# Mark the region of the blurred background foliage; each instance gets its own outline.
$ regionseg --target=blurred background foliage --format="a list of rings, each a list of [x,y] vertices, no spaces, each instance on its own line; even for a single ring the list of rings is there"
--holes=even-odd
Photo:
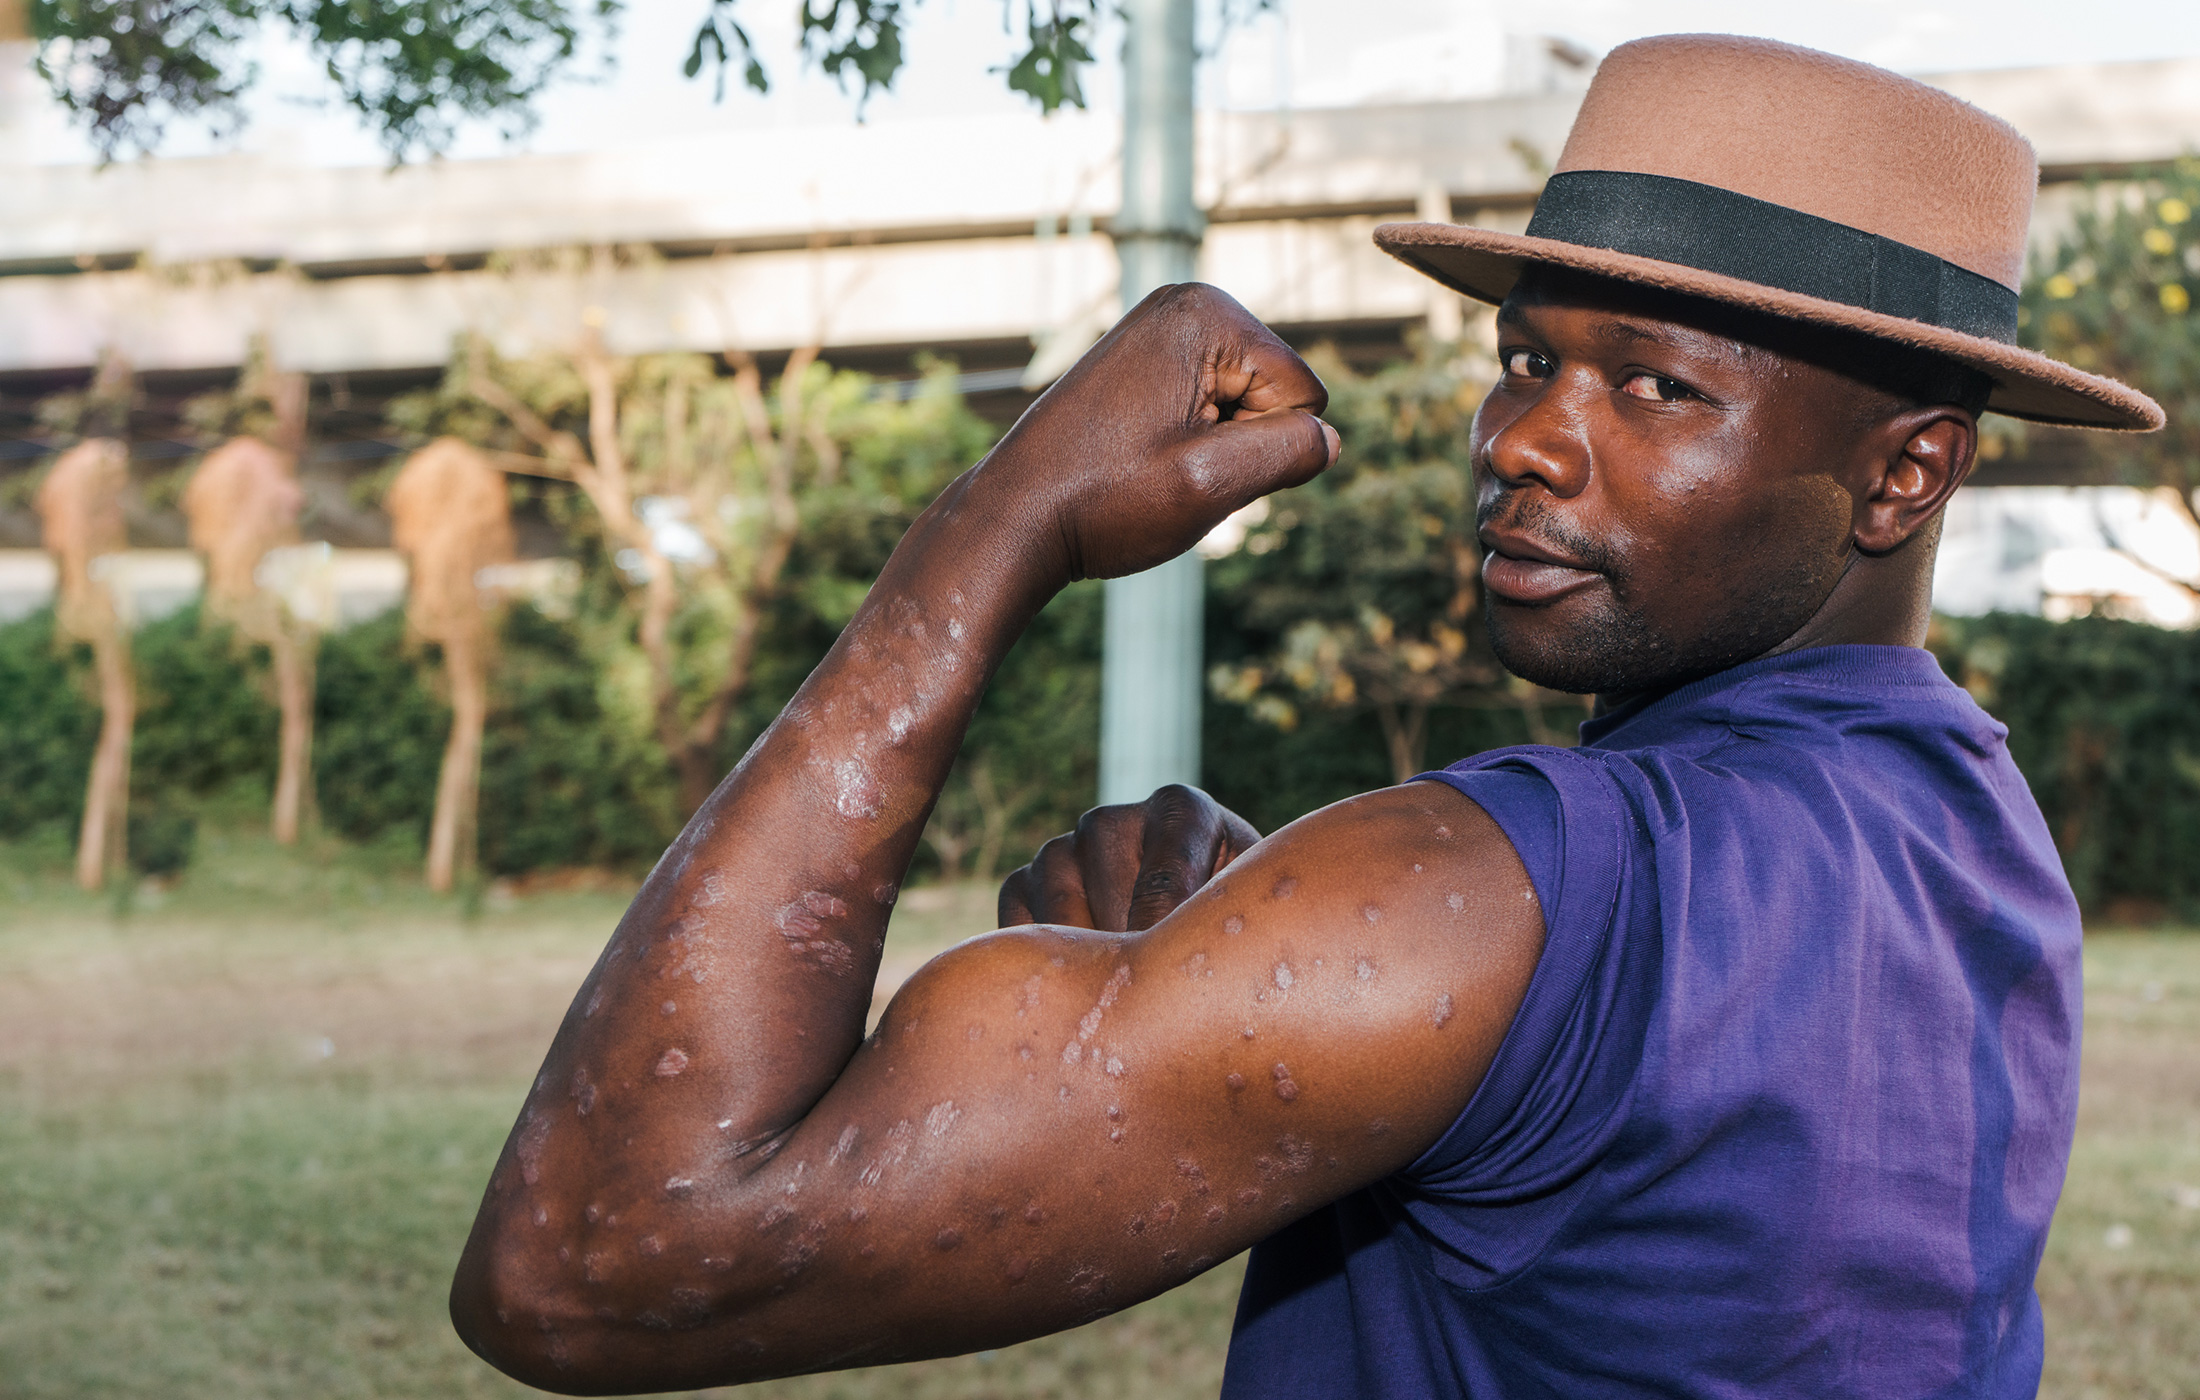
[[[1323,804],[1499,744],[1570,741],[1583,701],[1529,687],[1497,667],[1483,634],[1463,458],[1480,383],[1455,346],[1427,345],[1411,360],[1364,372],[1317,351],[1347,451],[1338,470],[1273,500],[1238,549],[1208,566],[1205,785],[1268,831]],[[2087,907],[2200,909],[2200,870],[2179,855],[2200,847],[2200,635],[2096,618],[2063,623],[2002,615],[1937,622],[1932,643],[1948,671],[2004,723]],[[491,877],[583,867],[631,876],[646,868],[677,830],[684,812],[675,768],[637,697],[632,589],[574,485],[517,476],[512,489],[561,524],[581,573],[577,594],[559,607],[514,604],[502,615],[481,776],[480,866]],[[956,397],[947,365],[906,401],[876,396],[862,378],[813,365],[813,402],[828,404],[840,468],[800,496],[801,524],[786,566],[764,600],[754,675],[716,743],[717,769],[729,768],[820,660],[915,514],[998,434]],[[1075,821],[1095,787],[1102,593],[1085,583],[1058,596],[1008,657],[979,710],[921,849],[919,877],[996,877]],[[133,758],[131,859],[143,875],[187,872],[201,832],[260,822],[274,776],[276,712],[266,698],[267,655],[191,607],[136,632],[141,707]],[[395,611],[326,637],[319,666],[314,795],[322,838],[393,853],[421,849],[450,718],[436,646],[411,639]],[[0,839],[33,861],[67,862],[98,722],[85,650],[57,643],[50,611],[0,625]],[[458,398],[427,396],[402,408],[406,427],[422,433],[460,428],[495,450],[526,446],[491,416],[472,423]],[[553,419],[586,411],[545,366],[538,401]]]
[[[2200,911],[2200,866],[2191,857],[2200,847],[2200,634],[2117,620],[2084,618],[2058,623],[2028,616],[1997,614],[1979,618],[1936,620],[1932,645],[1947,672],[2009,729],[2010,750],[2040,803],[2081,905],[2094,912],[2123,900],[2132,913]]]
[[[2145,435],[2086,433],[2072,435],[2077,453],[2103,468],[2105,478],[2161,491],[2200,526],[2194,492],[2200,488],[2200,313],[2194,312],[2195,290],[2200,288],[2200,158],[2188,157],[2168,166],[2135,172],[2127,179],[2093,186],[2064,234],[2045,258],[2034,256],[2020,305],[2020,338],[2026,345],[2087,370],[2141,386],[2161,404],[2169,420],[2163,431]]]

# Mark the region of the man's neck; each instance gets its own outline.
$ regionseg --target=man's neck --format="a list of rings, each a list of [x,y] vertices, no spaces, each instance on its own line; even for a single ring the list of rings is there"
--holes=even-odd
[[[1806,649],[1834,645],[1887,645],[1923,647],[1927,637],[1931,614],[1931,584],[1938,539],[1913,541],[1910,547],[1882,557],[1855,553],[1824,603],[1791,635],[1763,652],[1734,664]],[[1647,691],[1599,693],[1591,714],[1598,718],[1654,693]]]

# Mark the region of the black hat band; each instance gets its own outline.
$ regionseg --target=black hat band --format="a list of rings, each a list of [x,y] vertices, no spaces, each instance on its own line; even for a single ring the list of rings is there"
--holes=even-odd
[[[1638,256],[2005,343],[2016,340],[2019,296],[2004,285],[1906,243],[1700,182],[1643,173],[1581,170],[1553,175],[1539,198],[1527,235]]]

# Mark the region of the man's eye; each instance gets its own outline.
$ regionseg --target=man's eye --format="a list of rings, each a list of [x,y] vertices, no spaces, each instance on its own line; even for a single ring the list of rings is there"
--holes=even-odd
[[[1503,367],[1506,374],[1520,377],[1541,378],[1547,377],[1551,368],[1547,359],[1533,350],[1518,348],[1503,352]]]
[[[1647,373],[1631,375],[1621,386],[1622,391],[1640,399],[1661,402],[1674,402],[1693,396],[1693,391],[1677,380]]]

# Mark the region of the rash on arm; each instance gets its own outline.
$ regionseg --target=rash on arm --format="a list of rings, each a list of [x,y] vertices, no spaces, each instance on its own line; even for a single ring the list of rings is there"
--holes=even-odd
[[[662,1389],[952,1353],[1011,1342],[1095,1318],[1179,1283],[1307,1212],[1413,1161],[1457,1116],[1495,1052],[1540,953],[1542,924],[1517,857],[1488,817],[1447,788],[1418,783],[1338,804],[1267,839],[1148,933],[1122,936],[1040,926],[994,932],[943,955],[913,978],[819,1101],[756,1148],[692,1166],[660,1159],[597,1165],[583,1192],[518,1190],[545,1215],[533,1255],[552,1276],[534,1306],[505,1324],[532,1358],[522,1378],[558,1389]]]

